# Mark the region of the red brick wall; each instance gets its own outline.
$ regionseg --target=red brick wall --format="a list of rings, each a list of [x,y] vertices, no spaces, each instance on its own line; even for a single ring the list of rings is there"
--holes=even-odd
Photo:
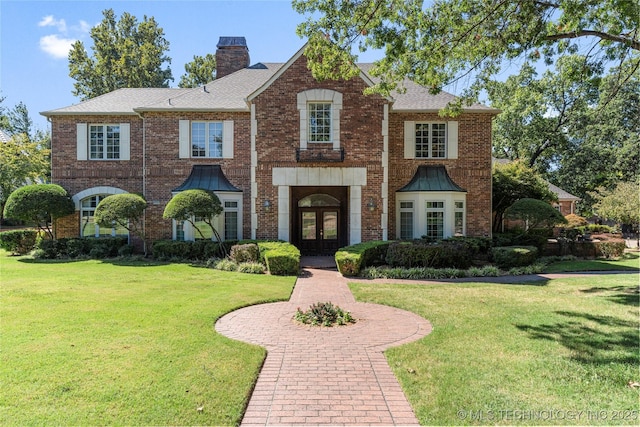
[[[382,128],[383,106],[388,100],[376,95],[363,96],[365,84],[359,77],[347,82],[325,81],[319,82],[314,79],[307,68],[305,56],[301,56],[270,86],[254,100],[257,123],[256,145],[258,153],[258,166],[256,172],[256,179],[258,183],[258,238],[278,238],[277,188],[272,185],[272,168],[277,167],[336,167],[341,168],[362,167],[367,168],[367,185],[362,188],[362,240],[382,239],[382,231],[380,227],[382,170],[381,161],[383,146]],[[343,162],[296,162],[296,149],[300,147],[300,115],[297,105],[297,93],[312,89],[330,89],[341,93],[343,97],[343,105],[340,114],[340,146],[345,150],[345,158]],[[372,213],[364,206],[371,196],[377,201],[378,210]],[[269,212],[265,212],[261,207],[265,197],[273,203]]]

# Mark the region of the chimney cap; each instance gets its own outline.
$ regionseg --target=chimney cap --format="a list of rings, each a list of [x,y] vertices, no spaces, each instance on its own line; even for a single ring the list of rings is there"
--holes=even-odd
[[[238,36],[221,36],[218,43],[216,47],[218,48],[225,47],[247,47],[246,38]]]

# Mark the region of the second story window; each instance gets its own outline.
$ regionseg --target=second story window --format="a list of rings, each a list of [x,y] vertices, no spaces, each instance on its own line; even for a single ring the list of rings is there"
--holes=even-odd
[[[308,106],[308,142],[332,142],[332,124],[331,103],[309,103]]]
[[[194,158],[233,158],[234,154],[234,123],[232,120],[214,121],[199,121],[179,120],[179,150],[179,158],[183,159]]]
[[[415,158],[446,158],[446,123],[415,123]]]
[[[192,122],[191,129],[191,133],[192,157],[222,158],[223,142],[223,126],[222,122]]]
[[[91,160],[116,160],[120,159],[120,125],[113,125],[93,124],[89,126],[89,152]]]

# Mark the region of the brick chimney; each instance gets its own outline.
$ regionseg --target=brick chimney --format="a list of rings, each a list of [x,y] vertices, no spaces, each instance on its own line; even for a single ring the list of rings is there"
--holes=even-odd
[[[250,65],[249,51],[247,46],[245,37],[220,37],[217,47],[216,56],[216,79],[220,78],[247,67]]]

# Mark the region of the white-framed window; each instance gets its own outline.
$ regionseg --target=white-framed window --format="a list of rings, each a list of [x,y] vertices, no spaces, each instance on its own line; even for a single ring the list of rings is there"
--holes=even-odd
[[[426,228],[425,237],[433,239],[440,239],[444,238],[444,218],[445,210],[444,201],[426,201]]]
[[[438,122],[404,121],[404,159],[458,159],[458,121]]]
[[[191,157],[222,158],[223,144],[223,122],[191,122]]]
[[[223,212],[219,215],[213,218],[212,223],[222,240],[238,240],[242,239],[242,193],[220,192],[215,192],[222,204],[223,208]],[[188,221],[172,221],[173,240],[187,241],[191,241],[204,239],[209,240],[216,240],[216,237],[211,228],[205,221],[199,218],[192,218],[197,228],[197,229]]]
[[[81,222],[80,226],[81,234],[80,232],[81,237],[103,237],[128,236],[128,230],[120,225],[114,224],[114,226],[108,228],[99,226],[95,221],[95,212],[96,208],[101,201],[109,195],[107,194],[99,194],[85,198],[80,201],[80,218]]]
[[[400,235],[400,239],[406,240],[414,238],[414,201],[401,201],[400,204],[399,223],[400,221],[399,231]]]
[[[310,102],[307,107],[308,115],[308,142],[332,142],[332,104],[328,103]]]
[[[454,235],[459,236],[464,236],[466,233],[466,220],[465,201],[454,201]]]
[[[76,137],[77,139],[77,160],[115,161],[130,160],[130,123],[76,123],[77,131]]]
[[[92,160],[118,160],[120,157],[120,126],[117,124],[112,124],[108,125],[104,124],[91,124],[89,127],[89,158]]]
[[[415,123],[415,158],[446,158],[446,123]]]
[[[234,150],[234,122],[230,120],[214,121],[199,121],[179,120],[179,158],[233,158]]]
[[[317,143],[331,143],[333,149],[340,149],[340,114],[342,107],[342,94],[338,92],[328,89],[311,89],[297,93],[297,107],[299,111],[300,119],[300,149],[307,150],[308,144]]]

